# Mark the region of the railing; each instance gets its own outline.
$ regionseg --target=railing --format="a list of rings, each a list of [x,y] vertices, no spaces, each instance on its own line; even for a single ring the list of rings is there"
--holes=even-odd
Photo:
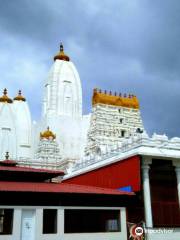
[[[154,226],[155,227],[180,227],[180,210],[178,202],[152,202],[153,222]]]
[[[122,153],[141,147],[147,147],[156,148],[160,151],[164,150],[180,150],[180,138],[176,138],[168,139],[167,136],[163,135],[158,135],[154,134],[151,139],[146,133],[143,133],[131,138],[122,140],[121,146],[120,146],[115,149],[111,149],[109,152],[103,153],[99,156],[97,157],[96,153],[91,155],[92,156],[86,157],[80,162],[76,164],[75,165],[72,170],[73,171],[89,166],[95,163],[100,162],[113,157]]]

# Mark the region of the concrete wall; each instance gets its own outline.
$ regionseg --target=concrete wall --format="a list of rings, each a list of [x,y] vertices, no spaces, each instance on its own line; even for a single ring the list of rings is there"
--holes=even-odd
[[[0,240],[21,240],[21,222],[22,210],[25,209],[25,210],[30,209],[35,209],[36,211],[35,218],[35,239],[33,240],[87,240],[117,240],[121,239],[123,240],[127,240],[126,218],[126,212],[125,208],[108,208],[82,207],[84,208],[76,207],[42,207],[12,207],[12,206],[9,208],[14,208],[13,235],[0,235]],[[111,209],[120,210],[121,228],[121,232],[107,233],[93,233],[71,234],[64,234],[64,209]],[[49,208],[58,209],[58,223],[57,234],[42,234],[43,214],[43,209],[51,209]],[[1,208],[8,208],[10,207],[5,207],[1,206]]]

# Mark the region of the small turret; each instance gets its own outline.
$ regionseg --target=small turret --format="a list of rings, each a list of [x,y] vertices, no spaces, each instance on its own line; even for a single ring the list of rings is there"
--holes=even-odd
[[[61,161],[61,158],[59,145],[57,141],[56,140],[56,135],[51,131],[49,127],[47,127],[47,130],[42,133],[40,133],[40,138],[36,154],[35,155],[36,159],[37,159],[43,162],[44,164],[44,165],[48,166],[48,164],[51,164],[56,163]]]

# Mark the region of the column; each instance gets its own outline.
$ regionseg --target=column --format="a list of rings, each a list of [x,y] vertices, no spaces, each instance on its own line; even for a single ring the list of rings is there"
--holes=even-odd
[[[152,162],[151,159],[145,159],[143,160],[142,169],[143,186],[144,201],[145,217],[146,227],[153,227],[152,215],[151,198],[150,186],[149,177],[149,172],[150,166],[148,165]]]
[[[177,188],[178,192],[179,204],[179,208],[180,206],[180,167],[177,167],[175,168],[177,180]]]
[[[179,202],[179,207],[180,205],[180,160],[175,160],[177,161],[173,161],[173,165],[175,166],[176,177],[177,179],[177,187]]]

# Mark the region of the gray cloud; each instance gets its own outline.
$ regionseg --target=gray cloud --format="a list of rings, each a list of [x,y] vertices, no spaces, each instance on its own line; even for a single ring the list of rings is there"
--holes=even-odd
[[[95,86],[105,89],[120,92],[134,93],[139,97],[144,124],[149,133],[156,132],[165,133],[171,136],[180,136],[179,120],[180,114],[178,107],[180,100],[179,90],[180,86],[180,46],[179,42],[180,36],[179,24],[180,20],[180,0],[143,0],[127,0],[111,1],[105,0],[101,1],[95,0],[88,1],[84,0],[46,0],[42,1],[28,0],[18,0],[14,1],[0,1],[0,36],[1,40],[0,47],[0,88],[7,86],[13,96],[17,90],[22,87],[28,99],[34,118],[38,118],[40,114],[42,91],[42,84],[52,63],[53,56],[58,50],[59,41],[63,41],[66,51],[76,65],[81,77],[83,88],[84,113],[90,112],[92,90]]]

